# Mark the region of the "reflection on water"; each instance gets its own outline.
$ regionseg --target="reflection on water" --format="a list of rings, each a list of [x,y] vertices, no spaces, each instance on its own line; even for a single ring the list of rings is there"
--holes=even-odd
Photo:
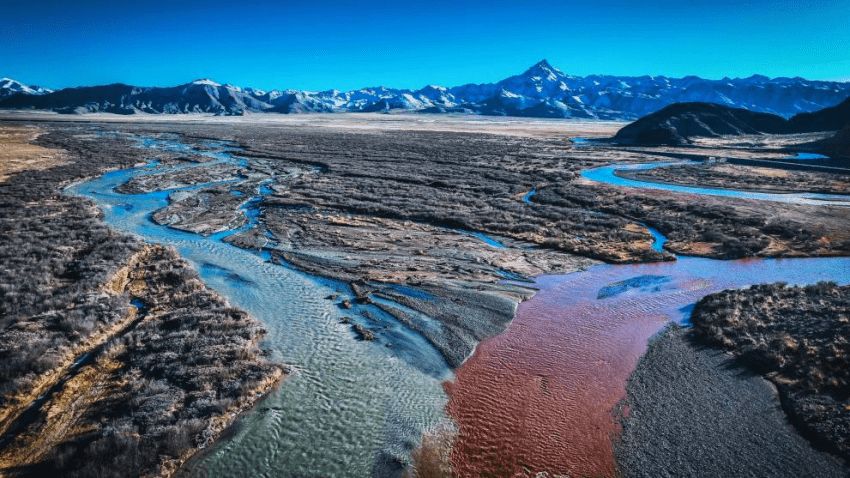
[[[335,293],[348,298],[352,292],[340,284],[315,278],[269,262],[269,253],[254,253],[220,242],[226,233],[209,238],[156,225],[149,220],[150,213],[167,205],[168,191],[126,196],[112,190],[134,176],[198,166],[187,164],[160,168],[148,167],[106,173],[100,178],[70,187],[68,192],[94,198],[112,227],[139,235],[147,241],[175,247],[183,257],[192,262],[206,284],[262,321],[269,332],[262,345],[274,358],[293,366],[296,371],[279,390],[261,402],[256,410],[242,418],[230,438],[215,445],[185,470],[187,475],[232,476],[340,476],[363,477],[374,473],[382,474],[405,458],[424,430],[444,418],[445,393],[439,383],[452,375],[441,356],[427,341],[392,321],[391,317],[381,317],[395,346],[391,348],[385,344],[355,341],[350,326],[341,322],[342,316],[358,310],[344,311],[326,297]],[[228,148],[202,151],[171,141],[175,138],[150,138],[140,142],[154,154],[163,150],[205,155],[218,162],[238,162],[228,154]],[[243,208],[252,226],[257,224],[260,206],[258,198],[247,199]],[[271,192],[266,183],[259,190],[260,197]]]
[[[695,302],[708,293],[759,283],[785,281],[791,284],[808,284],[823,280],[850,283],[850,258],[719,261],[696,258],[681,258],[676,262],[635,265],[605,265],[569,275],[538,277],[535,286],[541,289],[535,297],[519,306],[517,316],[506,332],[480,343],[474,355],[458,370],[455,382],[446,385],[451,397],[448,409],[459,425],[460,436],[452,455],[460,476],[511,476],[524,471],[541,472],[613,476],[614,466],[611,438],[618,430],[612,413],[625,393],[625,381],[646,349],[647,339],[672,320],[685,324]]]

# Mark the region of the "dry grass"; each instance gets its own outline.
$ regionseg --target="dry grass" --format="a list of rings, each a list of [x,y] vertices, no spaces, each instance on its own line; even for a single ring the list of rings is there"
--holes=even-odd
[[[94,405],[106,399],[121,387],[120,375],[113,373],[126,365],[113,359],[121,349],[117,349],[101,357],[96,363],[84,367],[66,382],[61,390],[44,405],[45,422],[36,432],[28,430],[15,438],[15,442],[0,455],[0,471],[36,464],[42,460],[57,446],[63,443],[70,436],[77,436],[91,431],[97,427],[87,420],[87,414]]]
[[[29,143],[42,134],[39,129],[32,127],[10,126],[0,126],[0,182],[5,182],[10,175],[25,170],[43,170],[64,163],[66,159],[63,152],[38,146]]]

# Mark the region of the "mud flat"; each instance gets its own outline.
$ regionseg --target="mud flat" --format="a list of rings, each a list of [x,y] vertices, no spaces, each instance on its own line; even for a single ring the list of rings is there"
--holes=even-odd
[[[695,346],[687,330],[674,325],[651,340],[647,352],[640,360],[627,385],[630,416],[624,423],[622,435],[615,447],[620,473],[626,477],[669,477],[678,476],[709,477],[724,476],[735,477],[756,476],[787,477],[812,476],[834,477],[847,476],[849,470],[841,458],[818,451],[790,424],[772,384],[719,350]]]

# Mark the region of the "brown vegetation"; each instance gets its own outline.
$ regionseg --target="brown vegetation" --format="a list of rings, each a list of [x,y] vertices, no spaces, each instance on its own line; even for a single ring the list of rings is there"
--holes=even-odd
[[[0,468],[12,475],[32,475],[59,468],[65,476],[126,476],[126,469],[138,470],[137,474],[169,474],[196,449],[210,444],[237,413],[251,406],[283,376],[282,369],[265,361],[256,345],[265,330],[243,311],[228,306],[224,300],[204,287],[188,264],[180,259],[174,251],[157,246],[146,246],[139,258],[109,284],[123,294],[130,294],[142,303],[139,317],[130,327],[108,338],[93,354],[92,363],[71,372],[24,423],[15,423],[0,453]]]
[[[763,374],[777,385],[781,393],[783,406],[797,427],[817,445],[850,460],[850,286],[839,286],[830,281],[804,287],[789,287],[782,283],[756,286],[741,290],[731,290],[707,296],[696,305],[692,318],[697,339],[724,348],[738,357],[743,364]]]
[[[264,360],[256,344],[264,331],[257,321],[205,288],[189,265],[172,250],[143,245],[138,239],[112,232],[98,218],[99,212],[88,201],[59,194],[60,185],[101,172],[104,168],[133,166],[143,158],[132,151],[102,155],[96,162],[90,159],[99,149],[75,143],[70,146],[65,163],[46,170],[22,170],[0,184],[0,231],[5,236],[0,258],[0,474],[14,476],[50,476],[60,472],[65,476],[120,476],[169,473],[194,450],[211,442],[239,411],[248,408],[284,375],[281,368]],[[38,142],[49,145],[62,140],[56,133],[39,136]]]
[[[37,146],[31,143],[41,133],[38,129],[18,126],[1,126],[0,131],[0,182],[4,181],[11,175],[22,170],[43,170],[60,164],[65,160],[61,151],[53,150]]]
[[[790,192],[807,192],[829,194],[850,194],[850,174],[838,174],[808,171],[798,171],[778,168],[755,167],[720,163],[715,164],[696,164],[673,166],[637,171],[624,171],[617,174],[622,176],[645,181],[689,185],[700,187],[719,188],[739,190],[775,192],[783,193]]]

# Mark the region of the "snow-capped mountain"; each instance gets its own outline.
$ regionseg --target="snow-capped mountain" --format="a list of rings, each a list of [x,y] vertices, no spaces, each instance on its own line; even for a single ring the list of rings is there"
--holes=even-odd
[[[18,93],[30,95],[40,95],[52,92],[50,89],[32,85],[26,85],[18,81],[8,78],[2,78],[0,81],[0,98],[4,98]]]
[[[769,78],[757,75],[746,78],[708,80],[693,76],[674,78],[659,76],[624,77],[606,75],[576,76],[567,75],[544,60],[522,73],[495,83],[463,85],[449,88],[433,85],[417,90],[371,87],[347,92],[337,91],[264,90],[220,84],[206,78],[171,88],[141,87],[118,84],[102,86],[71,88],[39,94],[21,90],[0,97],[0,108],[24,108],[47,109],[69,113],[102,111],[117,113],[192,113],[241,114],[245,112],[297,113],[314,112],[375,112],[408,111],[426,113],[463,112],[469,114],[564,118],[635,119],[657,111],[670,104],[684,102],[707,102],[789,117],[797,113],[816,111],[839,103],[850,95],[850,83],[815,81],[798,78]]]

